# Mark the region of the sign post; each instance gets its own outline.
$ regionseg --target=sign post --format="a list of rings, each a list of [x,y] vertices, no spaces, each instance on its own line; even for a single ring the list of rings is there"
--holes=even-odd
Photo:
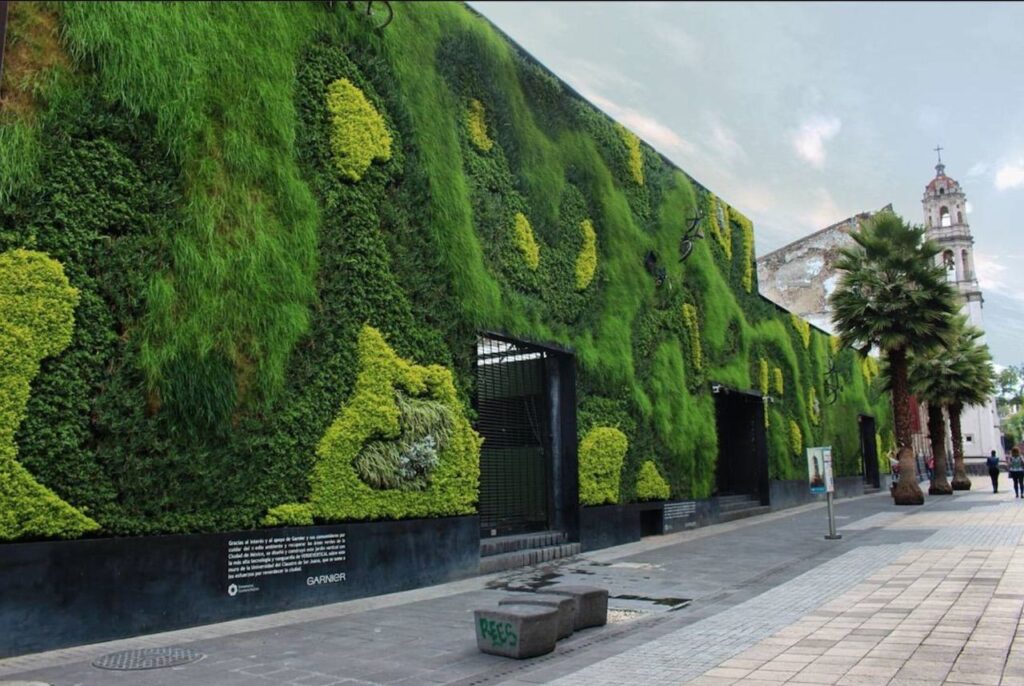
[[[826,497],[829,526],[829,533],[824,537],[828,540],[837,540],[842,538],[836,531],[834,509],[834,484],[832,466],[832,453],[831,446],[823,446],[821,447],[811,447],[806,450],[808,465],[808,471],[810,491],[815,494],[825,493]]]

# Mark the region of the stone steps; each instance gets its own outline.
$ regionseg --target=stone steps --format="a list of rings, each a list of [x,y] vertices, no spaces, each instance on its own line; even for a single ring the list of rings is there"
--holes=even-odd
[[[758,504],[752,507],[724,512],[720,512],[719,522],[723,523],[768,513],[772,511],[770,506],[762,506]]]
[[[563,531],[546,531],[540,532],[481,539],[480,548],[480,556],[485,557],[531,549],[561,545],[568,542],[568,536]]]
[[[488,574],[547,562],[580,554],[582,545],[568,541],[567,533],[560,531],[545,531],[540,532],[482,539],[480,545],[480,574]]]
[[[749,498],[751,499],[737,500],[733,500],[725,502],[719,501],[719,510],[722,514],[729,512],[739,511],[761,506],[760,500],[755,498]]]

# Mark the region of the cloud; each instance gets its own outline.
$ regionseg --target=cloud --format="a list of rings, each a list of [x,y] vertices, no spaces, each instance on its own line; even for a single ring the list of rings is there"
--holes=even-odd
[[[998,294],[1020,302],[1024,302],[1024,292],[1019,288],[1018,279],[1019,268],[1015,265],[1022,260],[1022,256],[1016,255],[1008,255],[994,256],[981,251],[974,251],[975,270],[982,291],[991,294]]]
[[[554,70],[556,74],[574,88],[587,99],[591,99],[595,93],[636,93],[642,90],[642,84],[608,65],[598,64],[585,59],[573,58],[557,61],[558,70]]]
[[[984,175],[989,169],[989,165],[984,162],[976,162],[966,171],[966,178],[976,178]]]
[[[737,141],[733,132],[715,117],[710,116],[710,136],[706,143],[708,148],[721,159],[730,162],[736,161],[745,158],[746,154],[743,148]]]
[[[652,47],[667,53],[669,57],[678,63],[692,68],[700,64],[704,50],[703,45],[689,33],[676,26],[664,23],[651,24],[652,40]]]
[[[1024,160],[1018,159],[1017,161],[1004,163],[997,171],[995,177],[995,185],[998,190],[1003,190],[1024,187]]]
[[[619,104],[609,99],[594,93],[588,93],[581,91],[581,94],[639,137],[664,153],[676,152],[686,154],[692,154],[695,149],[693,145],[684,139],[669,127],[650,116],[628,107]]]
[[[792,136],[792,142],[795,150],[801,158],[818,168],[823,167],[826,158],[825,143],[837,135],[841,128],[841,120],[836,117],[814,116],[804,120],[800,127]]]
[[[811,194],[813,198],[808,209],[803,211],[800,218],[804,224],[805,228],[810,231],[816,231],[831,225],[853,214],[849,212],[844,212],[836,203],[829,192],[824,188],[817,188]]]

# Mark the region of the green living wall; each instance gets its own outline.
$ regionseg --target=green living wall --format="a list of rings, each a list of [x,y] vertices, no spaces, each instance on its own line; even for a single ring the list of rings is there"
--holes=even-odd
[[[752,227],[748,219],[568,89],[479,16],[460,4],[395,4],[395,21],[380,33],[342,3],[21,3],[13,3],[0,114],[0,265],[21,279],[10,293],[24,313],[40,310],[35,297],[58,298],[65,314],[14,319],[5,305],[0,334],[25,349],[0,358],[0,539],[221,530],[270,524],[471,513],[475,506],[480,438],[470,428],[476,332],[485,329],[573,348],[579,364],[579,427],[586,502],[708,497],[713,491],[717,442],[711,382],[765,391],[775,399],[766,414],[772,477],[797,479],[803,472],[802,446],[832,443],[841,475],[859,471],[857,412],[886,419],[886,400],[871,388],[871,366],[761,298],[756,291]],[[680,235],[699,212],[704,236],[685,263],[676,259]],[[826,403],[825,372],[834,363],[843,385],[836,403]],[[650,251],[666,274],[660,287],[644,265]]]

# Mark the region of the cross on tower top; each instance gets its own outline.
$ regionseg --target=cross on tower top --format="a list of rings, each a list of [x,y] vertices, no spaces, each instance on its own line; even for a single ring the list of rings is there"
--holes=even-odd
[[[938,164],[942,164],[941,155],[941,151],[944,149],[940,146],[942,145],[937,145],[937,146],[934,150],[937,152],[938,156]]]
[[[938,161],[935,167],[936,171],[936,176],[940,176],[944,175],[944,165],[941,159],[941,152],[943,149],[940,145],[936,145],[938,146],[934,149],[937,153],[938,157]]]

